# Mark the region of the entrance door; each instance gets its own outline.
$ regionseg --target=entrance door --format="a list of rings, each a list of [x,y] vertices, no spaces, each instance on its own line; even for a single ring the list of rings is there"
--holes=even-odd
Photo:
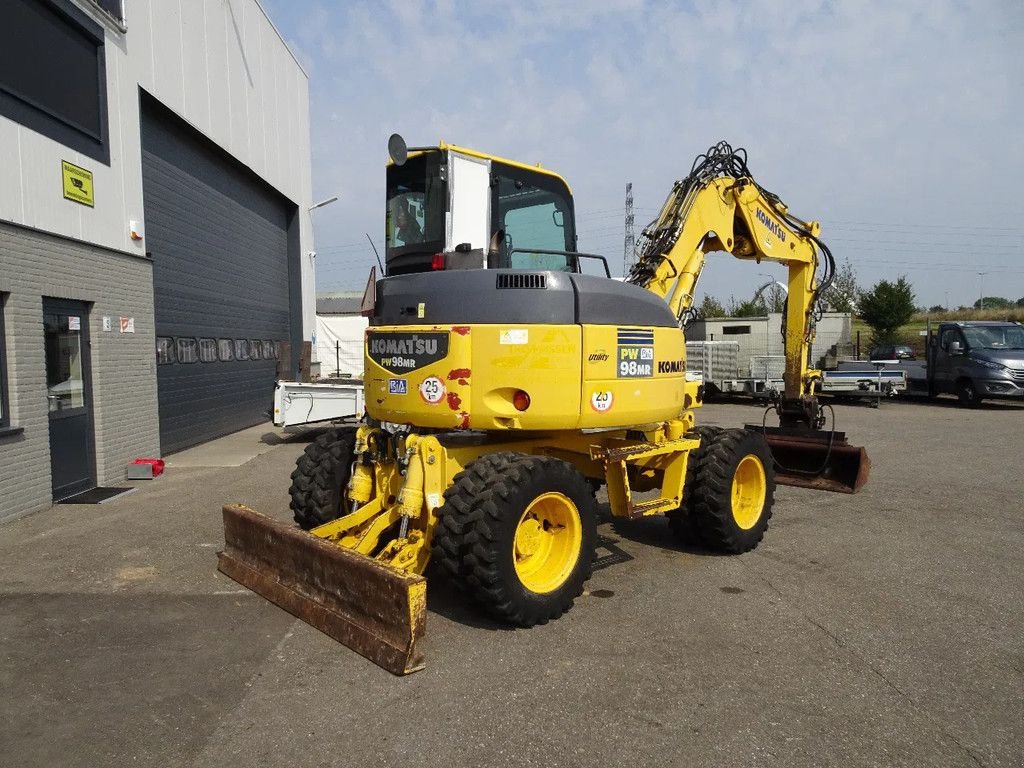
[[[52,488],[54,502],[95,487],[91,401],[89,372],[88,310],[84,303],[44,298],[43,303]]]

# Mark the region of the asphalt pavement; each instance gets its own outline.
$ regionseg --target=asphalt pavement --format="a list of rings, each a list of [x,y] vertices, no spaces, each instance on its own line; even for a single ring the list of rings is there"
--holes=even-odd
[[[998,404],[967,411],[947,402],[837,406],[838,426],[869,451],[874,465],[868,486],[854,497],[780,487],[770,530],[756,551],[733,558],[675,546],[663,519],[602,523],[599,567],[572,611],[548,626],[511,631],[482,618],[449,590],[430,584],[425,671],[395,678],[216,572],[215,552],[222,543],[220,505],[237,501],[286,519],[288,475],[305,443],[279,441],[236,467],[171,461],[167,475],[104,505],[62,505],[0,527],[0,766],[532,766],[1015,766],[1024,764],[1024,528],[1022,524],[1024,407]],[[700,422],[734,426],[761,418],[751,404],[705,406]]]

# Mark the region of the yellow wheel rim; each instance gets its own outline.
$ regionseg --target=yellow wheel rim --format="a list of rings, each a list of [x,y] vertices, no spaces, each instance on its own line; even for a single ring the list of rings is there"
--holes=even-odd
[[[732,514],[736,523],[741,529],[748,530],[754,527],[762,515],[767,489],[766,475],[762,462],[757,456],[747,455],[739,462],[732,482],[731,499]]]
[[[535,593],[546,593],[554,591],[566,581],[574,569],[579,558],[582,546],[582,527],[578,510],[573,502],[561,493],[552,492],[540,495],[530,503],[520,519],[516,528],[514,546],[514,564],[516,573],[523,586]]]

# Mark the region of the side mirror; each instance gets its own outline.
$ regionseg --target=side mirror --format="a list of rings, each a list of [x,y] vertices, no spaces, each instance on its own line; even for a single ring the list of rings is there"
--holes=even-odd
[[[401,135],[395,133],[390,136],[388,142],[388,149],[390,158],[396,166],[403,166],[408,158],[408,149],[405,141]]]
[[[962,355],[963,351],[961,343],[958,341],[951,341],[949,347],[949,353],[952,355]]]

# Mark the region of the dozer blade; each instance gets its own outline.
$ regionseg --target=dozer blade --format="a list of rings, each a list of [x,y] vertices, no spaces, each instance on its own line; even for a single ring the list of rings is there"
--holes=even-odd
[[[394,674],[403,675],[424,668],[424,659],[416,644],[423,638],[425,626],[426,580],[421,576],[398,571],[360,554],[350,551],[240,505],[228,505],[223,508],[225,550],[218,553],[220,571]]]
[[[777,484],[844,493],[856,493],[867,481],[870,469],[870,460],[864,448],[850,445],[843,432],[831,431],[810,432],[752,425],[745,425],[748,430],[760,432],[765,435],[775,461],[776,480]]]

